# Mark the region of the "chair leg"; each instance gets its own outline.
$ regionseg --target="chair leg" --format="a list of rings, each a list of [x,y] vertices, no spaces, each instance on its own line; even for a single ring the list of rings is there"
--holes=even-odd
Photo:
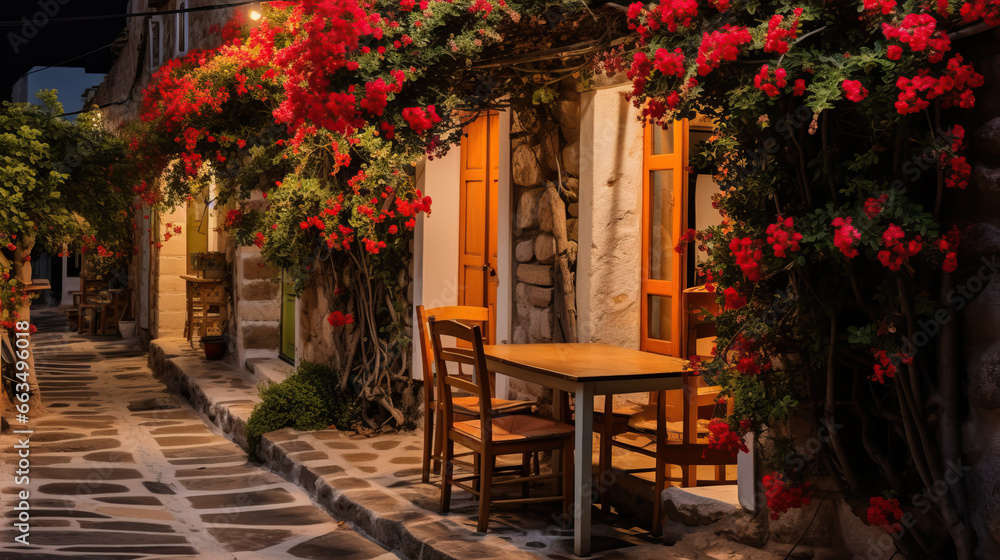
[[[567,438],[563,449],[561,470],[562,474],[561,479],[562,484],[563,512],[568,523],[572,523],[574,517],[573,513],[574,501],[573,467],[574,453],[574,444],[572,439]]]
[[[473,468],[475,476],[473,480],[473,487],[474,491],[479,492],[481,488],[481,484],[480,481],[481,477],[479,476],[482,471],[482,466],[481,455],[475,452],[473,460]]]
[[[531,453],[522,453],[522,465],[521,474],[525,477],[530,476],[531,470]],[[527,498],[530,493],[530,485],[527,481],[522,484],[522,498]]]
[[[454,443],[449,438],[443,445],[441,468],[442,470],[442,485],[440,509],[442,513],[448,513],[450,509],[450,503],[453,474],[453,469],[452,458],[454,450]]]
[[[439,443],[439,438],[434,437],[435,426],[434,417],[435,415],[429,405],[425,407],[423,452],[422,463],[422,483],[428,483],[429,481],[431,464],[432,460],[433,446],[434,443]]]
[[[435,405],[434,420],[434,441],[432,459],[432,469],[434,474],[440,474],[442,466],[441,456],[442,458],[444,444],[447,437],[445,430],[443,413]]]
[[[495,457],[491,457],[488,459],[481,461],[481,475],[477,478],[480,480],[479,515],[477,531],[482,532],[486,532],[488,528],[489,518],[489,509],[491,498],[492,483]]]

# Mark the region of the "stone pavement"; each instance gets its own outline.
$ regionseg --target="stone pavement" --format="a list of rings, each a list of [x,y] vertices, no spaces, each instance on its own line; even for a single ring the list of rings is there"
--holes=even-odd
[[[475,532],[478,509],[470,494],[455,490],[450,515],[438,514],[439,488],[433,478],[430,484],[420,483],[421,434],[408,432],[369,438],[332,430],[301,432],[288,428],[264,435],[261,454],[270,469],[305,490],[317,503],[403,557],[429,559],[503,558],[507,560],[564,560],[572,558],[572,530],[564,525],[557,510],[536,505],[528,509],[495,510],[487,534]],[[719,516],[704,521],[706,527],[690,528],[674,522],[669,528],[673,546],[667,547],[650,537],[649,532],[624,516],[604,516],[595,510],[593,556],[609,560],[653,558],[687,560],[772,560],[780,556],[729,541],[719,535],[738,535],[753,531],[751,518],[731,507]],[[206,362],[182,339],[159,339],[152,342],[149,364],[167,385],[190,400],[235,441],[245,441],[243,428],[254,403],[259,402],[255,385],[260,378],[225,362]]]
[[[317,507],[303,490],[260,466],[248,463],[245,453],[235,444],[207,426],[205,419],[151,376],[145,353],[121,340],[78,337],[50,316],[43,315],[35,323],[64,331],[35,334],[31,339],[47,414],[30,416],[30,484],[25,487],[14,481],[17,464],[15,437],[6,432],[0,439],[0,504],[5,518],[0,529],[0,560],[75,558],[85,560],[112,559],[285,559],[390,560],[398,557]],[[15,542],[16,492],[27,489],[30,493],[29,547]]]

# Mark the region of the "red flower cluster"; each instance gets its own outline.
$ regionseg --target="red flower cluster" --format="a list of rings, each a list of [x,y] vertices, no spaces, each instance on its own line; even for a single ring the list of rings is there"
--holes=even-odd
[[[906,354],[889,355],[885,350],[878,350],[873,348],[871,351],[876,360],[873,369],[873,374],[868,378],[872,381],[876,381],[881,384],[885,384],[886,378],[893,378],[897,370],[897,363],[901,362],[907,364],[912,363],[913,357]]]
[[[942,151],[940,157],[940,162],[942,169],[946,172],[945,181],[945,187],[950,188],[966,189],[971,173],[971,166],[967,161],[965,157],[957,155],[962,151],[965,133],[963,126],[955,125],[949,135],[952,139],[951,146],[951,152],[946,151]]]
[[[774,97],[780,94],[779,88],[783,88],[787,85],[786,76],[786,70],[783,68],[777,68],[774,72],[773,79],[769,69],[769,66],[766,64],[761,67],[760,71],[754,78],[754,84],[756,88],[763,91],[769,97]]]
[[[409,125],[418,135],[424,133],[442,120],[437,114],[436,109],[434,105],[429,105],[426,110],[416,107],[402,109],[402,115]]]
[[[760,243],[750,238],[738,238],[734,237],[730,242],[729,246],[730,250],[736,259],[736,263],[751,282],[756,282],[760,280],[762,276],[760,266],[760,262],[763,258],[763,253],[760,247]]]
[[[326,229],[326,224],[317,216],[309,216],[307,220],[300,222],[300,229],[305,230],[313,227],[321,231]]]
[[[958,266],[957,257],[957,250],[961,240],[961,234],[957,226],[953,226],[946,234],[938,239],[935,244],[938,248],[945,256],[942,266],[943,271],[951,273],[956,271]]]
[[[766,230],[768,236],[767,243],[773,247],[775,257],[782,258],[787,258],[787,251],[798,251],[800,248],[799,243],[803,237],[801,233],[798,233],[793,230],[794,224],[792,217],[788,217],[774,224],[769,225]]]
[[[945,53],[950,50],[950,39],[947,34],[936,30],[936,21],[934,17],[928,14],[920,14],[912,13],[906,15],[898,27],[884,22],[882,26],[884,36],[890,40],[894,39],[909,46],[912,52],[919,52],[928,51],[928,62],[937,63],[942,61]]]
[[[887,268],[893,271],[898,271],[908,258],[916,255],[922,248],[921,236],[917,235],[913,239],[908,242],[901,241],[905,238],[905,232],[900,228],[894,224],[890,224],[882,236],[882,242],[886,249],[879,251],[878,256],[879,261]]]
[[[881,12],[882,15],[888,15],[895,7],[897,3],[896,0],[864,0],[864,9],[867,11],[876,11]]]
[[[711,71],[717,68],[725,61],[734,61],[738,56],[740,46],[753,41],[748,28],[727,24],[712,33],[704,33],[699,48],[696,60],[698,74],[702,76],[708,75]]]
[[[654,56],[653,66],[664,75],[681,77],[685,73],[683,49],[678,48],[671,52],[664,48],[659,48]]]
[[[793,90],[793,96],[801,96],[805,94],[806,90],[806,85],[804,79],[796,79],[794,83]]]
[[[696,230],[690,227],[681,237],[676,245],[675,244],[674,250],[678,253],[683,253],[686,245],[696,240],[698,235]]]
[[[746,298],[742,295],[739,292],[735,287],[727,287],[723,293],[725,299],[724,310],[736,310],[744,307],[747,303]]]
[[[871,197],[866,200],[864,204],[864,211],[869,219],[873,219],[879,215],[882,212],[884,205],[888,200],[888,195],[883,193],[877,199]]]
[[[982,18],[987,25],[992,26],[1000,25],[1000,8],[995,1],[989,0],[975,0],[971,3],[965,2],[960,9],[960,13],[965,23],[971,23]]]
[[[949,108],[956,105],[962,108],[973,108],[975,103],[975,98],[971,90],[983,85],[985,79],[975,71],[972,64],[963,64],[962,55],[957,55],[948,61],[946,73],[938,79],[929,75],[929,69],[921,69],[912,79],[900,75],[896,84],[901,91],[895,104],[897,112],[904,115],[918,112],[930,106],[930,101],[940,97],[942,108]]]
[[[707,448],[728,451],[732,457],[736,457],[739,452],[749,453],[749,449],[740,435],[730,430],[729,424],[721,419],[713,419],[708,426],[709,434]]]
[[[832,225],[838,229],[834,233],[834,244],[847,258],[853,258],[857,256],[858,252],[854,245],[860,238],[860,233],[855,227],[851,225],[852,217],[845,218],[837,217],[832,221]]]
[[[655,32],[661,27],[665,27],[671,33],[676,32],[678,26],[690,28],[693,17],[697,16],[698,5],[696,0],[661,0],[659,5],[654,7],[647,12],[646,19],[647,29],[651,32]]]
[[[887,499],[880,496],[870,497],[870,505],[867,511],[867,519],[869,524],[878,526],[884,529],[891,535],[902,532],[902,527],[899,522],[902,519],[903,515],[899,500],[894,498]]]
[[[242,219],[242,212],[238,209],[228,210],[225,220],[225,229],[231,229],[239,226]]]
[[[845,96],[847,99],[856,103],[860,102],[868,96],[869,92],[858,80],[844,80],[842,83],[842,87],[845,92]]]
[[[774,520],[779,519],[781,514],[792,508],[799,508],[810,504],[812,495],[811,483],[805,482],[800,485],[794,486],[787,481],[781,473],[776,471],[764,476],[762,481],[768,506],[771,511],[770,518]]]
[[[788,41],[793,39],[797,36],[799,20],[803,13],[803,8],[795,8],[793,12],[794,16],[790,24],[786,27],[782,25],[785,19],[783,15],[777,14],[772,16],[768,23],[768,28],[764,44],[764,51],[776,53],[783,55],[788,52],[789,46]]]
[[[355,323],[354,322],[354,318],[352,314],[345,314],[340,311],[334,311],[327,318],[328,323],[334,327],[339,327]]]

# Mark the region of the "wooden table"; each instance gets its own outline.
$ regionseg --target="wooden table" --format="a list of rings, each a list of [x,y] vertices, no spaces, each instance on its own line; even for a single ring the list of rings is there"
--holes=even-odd
[[[543,344],[489,345],[485,347],[487,365],[492,371],[575,395],[575,414],[574,509],[573,513],[574,533],[574,551],[577,556],[590,556],[591,510],[592,506],[593,396],[678,389],[682,388],[683,360],[676,358],[603,344],[585,343]],[[557,392],[552,402],[557,403],[561,400]]]

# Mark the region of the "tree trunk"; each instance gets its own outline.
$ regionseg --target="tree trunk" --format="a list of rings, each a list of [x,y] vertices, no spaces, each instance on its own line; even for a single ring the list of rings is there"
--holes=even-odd
[[[30,261],[30,255],[35,243],[35,238],[30,236],[22,236],[17,239],[17,247],[14,253],[13,266],[13,275],[26,284],[32,284],[32,267]],[[31,396],[28,402],[30,412],[29,416],[43,414],[45,410],[36,374],[34,362],[34,347],[29,344],[28,371],[28,382]],[[18,311],[17,321],[30,321],[30,300],[22,305]],[[11,339],[11,343],[16,343],[16,336]]]
[[[556,308],[560,310],[559,320],[561,324],[565,342],[573,343],[578,342],[577,329],[577,315],[575,286],[569,263],[567,220],[565,205],[555,186],[550,184],[547,189],[546,195],[550,197],[550,205],[553,216],[553,227],[552,232],[556,240],[557,258],[555,264],[555,274],[557,293],[560,299]]]

